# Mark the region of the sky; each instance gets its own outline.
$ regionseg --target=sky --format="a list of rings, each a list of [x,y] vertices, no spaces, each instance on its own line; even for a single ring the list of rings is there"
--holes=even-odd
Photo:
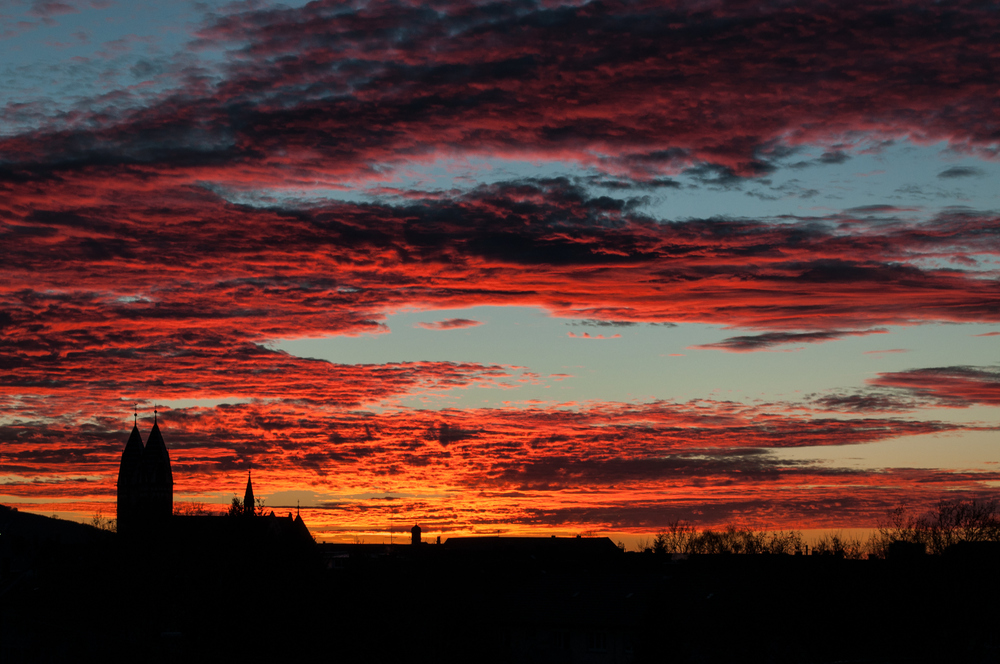
[[[175,506],[196,502],[221,511],[253,473],[255,493],[280,515],[297,507],[318,539],[381,542],[421,525],[427,538],[477,534],[644,536],[678,520],[709,528],[728,523],[802,530],[871,528],[897,505],[918,513],[940,500],[996,498],[1000,485],[1000,11],[984,2],[535,2],[129,2],[122,0],[0,0],[0,503],[80,521],[114,514],[118,464],[135,418],[145,439],[155,411],[173,466]]]

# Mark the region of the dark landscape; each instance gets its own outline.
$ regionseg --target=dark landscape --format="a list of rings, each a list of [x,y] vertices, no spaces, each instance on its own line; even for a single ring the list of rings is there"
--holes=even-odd
[[[206,517],[235,526],[221,534],[178,526],[134,538],[2,507],[0,520],[2,626],[0,651],[4,662],[123,661],[414,661],[553,662],[994,662],[1000,657],[995,598],[1000,590],[997,543],[956,546],[942,555],[928,555],[903,546],[884,559],[850,560],[833,555],[624,553],[607,538],[453,538],[441,544],[314,544],[265,525],[288,517]]]

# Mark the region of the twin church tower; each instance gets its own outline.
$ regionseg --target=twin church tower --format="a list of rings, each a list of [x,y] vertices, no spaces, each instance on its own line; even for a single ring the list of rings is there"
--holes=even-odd
[[[117,484],[117,527],[119,532],[128,534],[143,530],[172,516],[173,510],[173,480],[169,456],[156,419],[156,412],[154,409],[154,422],[145,446],[137,426],[137,417],[122,456]],[[255,516],[255,500],[249,473],[242,514],[249,516]]]
[[[154,410],[154,424],[144,447],[136,421],[122,455],[117,485],[117,525],[119,533],[127,533],[139,530],[145,524],[155,523],[170,517],[173,511],[173,481],[169,456],[157,423]]]
[[[304,547],[316,544],[301,516],[276,517],[272,510],[266,517],[257,513],[251,480],[248,473],[246,492],[240,510],[236,510],[236,500],[227,515],[197,514],[173,515],[173,479],[169,455],[159,428],[154,409],[154,422],[144,446],[137,424],[137,417],[121,458],[117,486],[117,532],[134,541],[142,542],[148,537],[160,535],[178,542],[197,543],[202,547],[210,545],[224,547],[243,546],[250,542],[267,551],[276,547]],[[234,519],[230,516],[263,517]]]

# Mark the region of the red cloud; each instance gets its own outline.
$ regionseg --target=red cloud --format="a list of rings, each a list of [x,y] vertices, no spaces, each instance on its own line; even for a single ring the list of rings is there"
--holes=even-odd
[[[424,322],[418,322],[415,326],[430,330],[441,330],[458,329],[483,325],[480,321],[461,318],[454,318],[430,323]]]
[[[843,445],[969,428],[941,422],[875,418],[843,420],[769,414],[767,410],[723,402],[600,404],[575,410],[552,408],[366,412],[345,410],[308,400],[273,400],[161,412],[160,426],[169,445],[178,495],[225,491],[244,477],[243,471],[251,463],[262,494],[305,487],[318,493],[370,495],[373,487],[391,486],[393,492],[413,496],[393,506],[397,518],[419,518],[431,511],[454,529],[468,529],[476,524],[527,523],[537,511],[562,515],[563,523],[631,528],[640,525],[623,516],[608,521],[608,510],[621,503],[654,504],[650,519],[674,509],[689,517],[695,504],[724,520],[741,503],[776,500],[767,512],[800,527],[820,521],[837,525],[867,523],[877,518],[887,501],[906,497],[919,502],[950,490],[979,491],[1000,474],[946,471],[864,471],[783,460],[779,450],[791,446]],[[32,424],[0,426],[7,491],[30,501],[32,497],[63,498],[66,509],[94,511],[94,505],[112,499],[117,466],[127,432],[118,418],[87,423],[86,416],[47,399],[31,405],[8,399],[9,410],[36,419]],[[385,515],[377,500],[347,497],[344,504],[313,524],[362,529],[378,528]],[[825,505],[823,515],[801,516],[803,504]],[[569,517],[582,500],[594,513]]]
[[[872,387],[849,394],[835,394],[819,397],[814,400],[815,405],[824,410],[873,413],[878,412],[902,412],[931,407],[965,408],[975,405],[1000,405],[1000,372],[994,367],[955,366],[949,367],[912,369],[906,371],[879,373],[877,377],[866,381]]]
[[[120,178],[47,187],[19,183],[3,186],[7,281],[0,288],[5,312],[4,335],[26,353],[49,353],[54,343],[144,345],[135,335],[150,336],[152,344],[171,339],[174,331],[250,340],[379,330],[381,310],[418,303],[444,308],[488,304],[536,305],[570,318],[718,323],[816,336],[840,325],[865,326],[930,321],[995,321],[1000,319],[1000,294],[976,272],[918,268],[917,262],[957,251],[997,252],[987,233],[998,221],[986,215],[946,215],[920,226],[851,224],[851,231],[809,220],[777,226],[755,221],[691,221],[659,224],[627,214],[624,201],[591,198],[564,181],[499,185],[477,190],[454,201],[426,201],[405,207],[336,204],[304,210],[261,209],[231,205],[206,192],[167,188],[151,193],[136,179]]]
[[[519,153],[592,162],[642,175],[700,161],[719,164],[730,173],[749,175],[766,172],[768,148],[779,140],[795,144],[848,136],[855,131],[993,146],[994,100],[983,87],[998,59],[997,17],[969,1],[929,7],[923,3],[850,5],[818,3],[763,7],[713,3],[606,3],[554,8],[542,3],[488,9],[452,2],[439,4],[436,13],[396,3],[368,3],[332,10],[321,3],[294,10],[244,12],[223,17],[201,30],[204,41],[243,44],[242,59],[231,66],[229,79],[215,97],[221,105],[255,100],[254,132],[275,137],[257,144],[330,151],[345,159],[391,160],[403,150],[418,154],[448,145],[485,153]],[[375,138],[363,154],[330,140],[328,147],[310,139],[313,134],[345,135],[353,130]],[[304,88],[329,91],[326,98],[300,102],[289,110],[286,102]],[[348,68],[334,66],[342,61],[362,63]]]
[[[901,389],[919,398],[942,406],[965,407],[977,404],[999,406],[1000,402],[1000,369],[989,367],[979,367],[958,366],[950,367],[917,369],[899,372],[880,373],[877,377],[868,381],[872,386]]]

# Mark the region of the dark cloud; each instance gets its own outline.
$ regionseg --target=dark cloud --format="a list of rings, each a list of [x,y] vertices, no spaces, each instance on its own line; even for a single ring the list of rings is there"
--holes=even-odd
[[[896,206],[884,204],[872,204],[874,205],[859,206],[846,209],[844,213],[851,214],[874,215],[889,215],[907,211],[912,211],[912,208],[900,208]]]
[[[776,346],[801,343],[820,343],[838,339],[849,336],[862,336],[871,334],[886,333],[886,329],[874,329],[870,330],[833,330],[822,332],[789,333],[781,332],[775,332],[756,335],[731,337],[719,342],[688,347],[694,349],[710,350],[714,349],[732,352],[752,352],[769,349]]]
[[[600,327],[633,327],[643,325],[661,327],[677,327],[675,323],[663,322],[658,323],[652,322],[643,322],[612,320],[589,319],[570,320],[565,324],[573,326]]]
[[[116,113],[113,103],[85,122],[60,130],[57,117],[42,135],[4,140],[3,153],[20,155],[7,177],[37,176],[92,166],[149,164],[195,172],[210,163],[226,167],[212,176],[238,185],[251,171],[294,184],[326,175],[357,176],[444,150],[576,160],[651,183],[683,168],[712,185],[727,187],[774,170],[771,160],[807,143],[838,144],[836,139],[862,131],[888,142],[909,133],[988,151],[995,141],[996,99],[985,92],[999,57],[995,39],[997,16],[971,1],[929,6],[923,3],[770,5],[766,7],[685,3],[669,6],[613,2],[561,7],[532,2],[479,5],[445,1],[432,10],[397,2],[313,3],[297,8],[232,9],[203,25],[194,53],[203,45],[229,47],[234,56],[222,66],[220,84],[211,88],[197,75],[153,106]],[[819,161],[840,163],[847,153],[831,148]],[[63,3],[37,3],[38,11],[55,12]]]
[[[708,163],[699,164],[684,171],[684,175],[692,178],[703,185],[725,189],[732,189],[741,187],[747,177],[760,176],[775,171],[775,166],[761,161],[754,161],[743,165],[743,171],[738,171],[731,167]]]
[[[835,394],[816,398],[813,403],[818,409],[831,411],[869,413],[867,412],[903,412],[913,410],[923,404],[904,395],[885,391],[877,392],[869,391],[852,394]]]
[[[813,397],[812,404],[822,410],[849,412],[901,412],[930,407],[966,408],[975,405],[1000,405],[1000,371],[995,367],[952,366],[954,367],[924,368],[895,372],[884,372],[867,381],[869,387],[846,394],[840,393]]]
[[[1000,405],[1000,368],[991,367],[952,366],[948,367],[914,369],[906,371],[881,373],[875,378],[868,381],[873,386],[899,389],[915,397],[941,406],[956,407],[966,407],[978,404],[995,406]]]
[[[603,458],[583,459],[554,456],[526,460],[510,467],[497,478],[502,482],[512,484],[522,491],[541,490],[555,490],[571,486],[588,486],[645,480],[697,479],[700,486],[715,484],[726,486],[738,481],[758,482],[777,481],[782,477],[795,475],[801,462],[785,461],[763,454],[761,450],[743,450],[734,453],[718,452],[711,454],[680,454],[654,458],[607,459]],[[832,470],[829,474],[839,474],[850,471]],[[822,470],[816,472],[809,470],[810,475],[825,474]]]
[[[53,16],[76,13],[79,11],[76,7],[70,4],[56,0],[35,0],[32,4],[31,8],[28,13],[31,15],[43,18],[49,18]]]
[[[973,167],[951,167],[939,173],[937,177],[947,179],[982,176],[984,174],[981,169]]]
[[[596,506],[538,507],[529,509],[518,519],[518,523],[570,527],[587,524],[596,529],[640,532],[649,536],[670,524],[679,521],[704,527],[721,527],[731,524],[770,529],[839,528],[845,522],[873,528],[884,521],[888,512],[902,505],[915,512],[932,509],[940,500],[954,498],[953,490],[935,483],[921,491],[901,491],[889,485],[855,487],[850,492],[837,489],[820,489],[789,495],[766,489],[759,495],[748,494],[706,501],[700,493],[697,497],[672,496],[661,500],[647,499],[609,502]],[[965,499],[991,497],[989,490],[981,486],[968,486],[957,492]],[[911,482],[932,479],[911,471],[890,474],[897,480]],[[865,482],[858,473],[855,479]]]
[[[823,152],[819,158],[808,160],[801,160],[787,165],[794,169],[802,169],[820,165],[833,165],[845,163],[851,159],[851,155],[843,150],[837,149],[833,149]],[[779,157],[791,156],[798,153],[798,150],[786,150],[775,155]]]
[[[569,321],[567,325],[577,326],[598,327],[632,327],[640,324],[632,321],[623,321],[588,319]]]
[[[840,164],[844,163],[850,159],[850,156],[844,152],[839,150],[835,151],[824,152],[818,160],[820,163],[827,164]]]

